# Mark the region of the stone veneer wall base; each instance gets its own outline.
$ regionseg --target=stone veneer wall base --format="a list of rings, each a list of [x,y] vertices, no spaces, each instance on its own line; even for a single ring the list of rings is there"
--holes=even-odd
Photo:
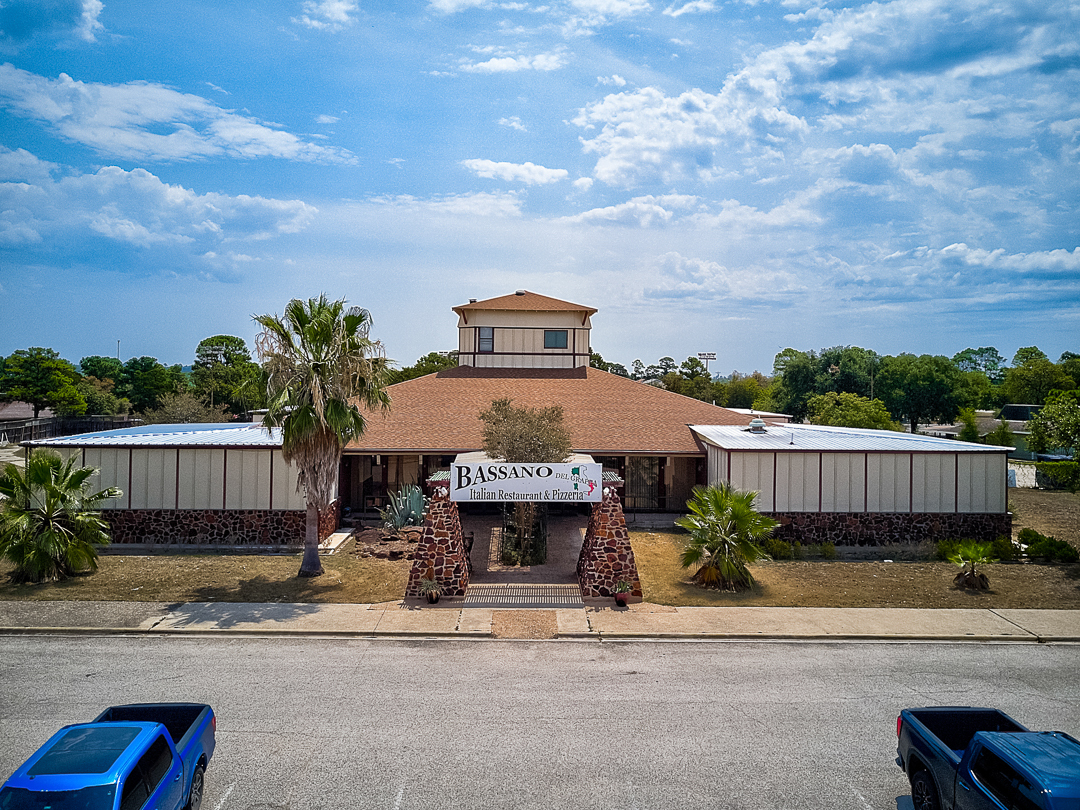
[[[420,579],[433,578],[441,586],[441,596],[464,597],[470,581],[458,506],[449,499],[449,490],[442,486],[434,490],[425,519],[422,536],[417,544],[406,590],[405,597],[420,597]]]
[[[828,542],[838,545],[874,546],[951,539],[972,539],[980,541],[991,541],[999,536],[1011,537],[1012,513],[995,514],[985,513],[840,513],[818,512],[761,512],[781,522],[774,536],[784,541],[805,544],[817,544]]]
[[[577,575],[583,598],[613,597],[616,583],[623,581],[631,584],[630,598],[634,601],[640,601],[642,597],[641,585],[620,499],[614,488],[604,487],[602,502],[593,504],[590,519],[577,565]]]
[[[197,546],[270,547],[302,548],[304,543],[306,512],[302,510],[196,510],[174,509],[118,509],[101,511],[102,518],[108,523],[111,542],[118,545],[135,544]],[[320,516],[319,537],[322,542],[335,531],[339,523],[339,503],[335,503]]]

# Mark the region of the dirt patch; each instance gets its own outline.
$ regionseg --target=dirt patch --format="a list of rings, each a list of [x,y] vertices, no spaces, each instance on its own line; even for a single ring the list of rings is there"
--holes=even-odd
[[[496,638],[523,639],[553,639],[558,637],[556,613],[552,610],[534,610],[496,610],[492,612],[492,635]]]
[[[1031,528],[1045,535],[1053,536],[1080,549],[1080,493],[1075,494],[1062,491],[1014,488],[1009,490],[1008,499],[1010,509],[1013,513],[1013,529],[1014,537],[1021,528]]]
[[[422,527],[410,527],[402,530],[396,535],[390,535],[382,530],[373,528],[361,530],[354,533],[354,545],[351,552],[359,558],[375,558],[391,560],[411,560],[422,532]]]

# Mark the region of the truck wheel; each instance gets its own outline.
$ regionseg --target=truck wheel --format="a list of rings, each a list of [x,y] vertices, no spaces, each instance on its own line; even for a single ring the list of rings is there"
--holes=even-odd
[[[204,769],[202,765],[197,765],[194,771],[192,778],[189,800],[186,810],[200,810],[203,798],[204,780]]]
[[[911,780],[911,791],[912,799],[915,810],[939,810],[940,806],[938,800],[937,792],[932,778],[928,772],[924,770],[915,774]]]

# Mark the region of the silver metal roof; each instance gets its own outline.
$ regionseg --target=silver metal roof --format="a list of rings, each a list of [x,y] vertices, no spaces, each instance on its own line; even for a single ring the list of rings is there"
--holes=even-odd
[[[282,443],[280,428],[268,429],[261,424],[245,423],[222,423],[218,424],[166,424],[146,425],[24,442],[23,446],[38,447],[221,447],[280,448]]]
[[[752,433],[744,426],[690,426],[703,441],[726,450],[765,450],[777,452],[837,451],[842,452],[1008,452],[1011,448],[982,445],[923,435],[880,430],[798,424],[770,424],[764,433]]]

